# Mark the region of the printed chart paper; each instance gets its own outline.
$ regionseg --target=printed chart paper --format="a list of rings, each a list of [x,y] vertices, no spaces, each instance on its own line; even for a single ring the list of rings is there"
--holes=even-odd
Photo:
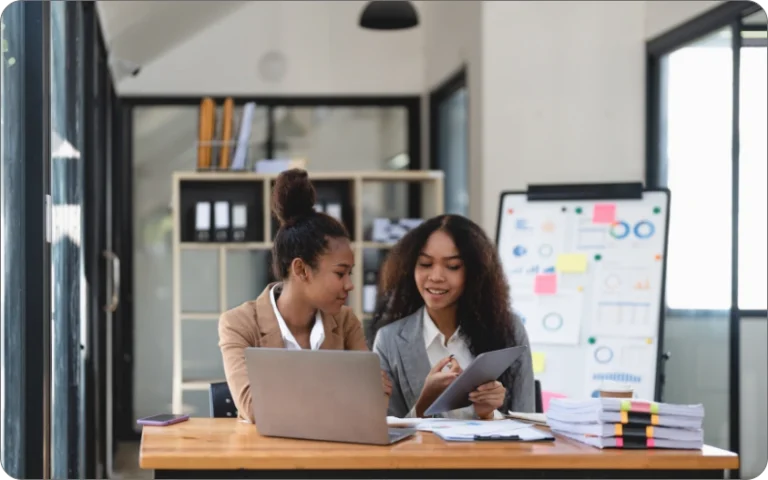
[[[657,353],[657,344],[651,339],[620,338],[600,337],[592,337],[593,342],[586,351],[584,381],[585,386],[584,397],[598,397],[601,385],[605,382],[615,382],[629,385],[634,389],[635,398],[653,400],[653,393],[655,386],[655,360]]]
[[[579,292],[561,292],[555,295],[529,295],[521,296],[516,303],[515,309],[519,312],[529,337],[529,341],[533,344],[554,344],[573,345],[578,344],[581,330],[583,303],[583,294]]]

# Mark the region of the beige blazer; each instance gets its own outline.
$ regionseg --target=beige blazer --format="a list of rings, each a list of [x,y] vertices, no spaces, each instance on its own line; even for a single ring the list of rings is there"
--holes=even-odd
[[[284,341],[270,299],[270,290],[276,283],[272,283],[266,287],[256,300],[244,303],[222,314],[218,324],[219,344],[222,354],[226,379],[239,413],[239,418],[253,421],[251,404],[252,400],[245,361],[245,348],[252,347],[285,348]],[[319,349],[340,350],[368,350],[361,324],[350,308],[344,306],[339,314],[331,315],[321,312],[325,338]]]

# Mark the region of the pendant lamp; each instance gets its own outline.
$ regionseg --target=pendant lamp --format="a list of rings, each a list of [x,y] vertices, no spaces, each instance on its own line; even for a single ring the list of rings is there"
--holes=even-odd
[[[411,1],[389,0],[372,0],[366,6],[361,14],[359,23],[362,28],[377,30],[396,30],[412,28],[419,24],[418,14]]]

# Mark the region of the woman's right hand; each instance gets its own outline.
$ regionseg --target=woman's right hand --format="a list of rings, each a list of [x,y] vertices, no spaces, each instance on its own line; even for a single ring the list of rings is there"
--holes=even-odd
[[[416,408],[415,413],[418,418],[422,417],[425,411],[446,388],[460,375],[462,371],[461,367],[455,357],[451,355],[442,359],[432,368],[427,376],[419,398],[416,403]],[[449,370],[442,371],[447,365]]]

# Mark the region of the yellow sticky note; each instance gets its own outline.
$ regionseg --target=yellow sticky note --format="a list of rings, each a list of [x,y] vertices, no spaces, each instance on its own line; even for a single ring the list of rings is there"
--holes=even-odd
[[[541,352],[532,352],[532,358],[533,368],[534,374],[538,374],[544,372],[545,368],[545,354]]]
[[[587,267],[587,258],[586,254],[559,254],[556,264],[556,271],[563,273],[582,273],[586,271]]]

